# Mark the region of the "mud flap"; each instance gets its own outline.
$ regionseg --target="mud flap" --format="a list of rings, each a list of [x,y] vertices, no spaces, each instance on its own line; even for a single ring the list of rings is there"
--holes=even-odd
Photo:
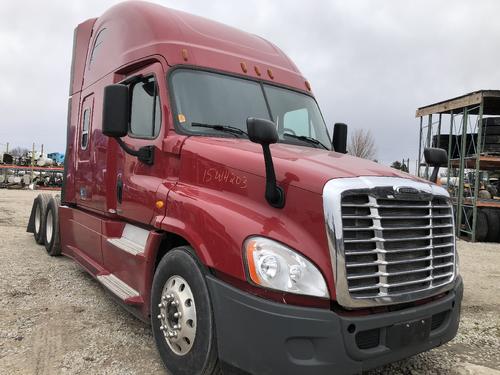
[[[35,199],[32,206],[31,212],[28,223],[27,227],[26,232],[30,233],[34,233],[35,229]]]

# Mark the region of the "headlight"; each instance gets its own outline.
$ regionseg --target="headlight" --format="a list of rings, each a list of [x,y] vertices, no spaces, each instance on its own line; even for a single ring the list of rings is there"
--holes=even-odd
[[[291,249],[275,241],[261,237],[252,237],[245,242],[244,249],[248,274],[253,282],[260,286],[281,291],[305,295],[320,297],[329,298],[329,293],[324,279],[319,269],[308,260]]]

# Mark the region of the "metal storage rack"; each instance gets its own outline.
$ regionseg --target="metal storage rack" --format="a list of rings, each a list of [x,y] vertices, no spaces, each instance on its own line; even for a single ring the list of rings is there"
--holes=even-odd
[[[460,237],[476,241],[476,226],[479,207],[500,208],[500,200],[494,199],[483,199],[479,197],[480,180],[485,171],[500,171],[500,133],[498,143],[485,148],[485,142],[487,138],[485,122],[489,116],[500,116],[500,90],[481,90],[458,97],[418,108],[415,116],[420,119],[419,153],[418,160],[418,176],[429,178],[429,167],[423,164],[423,151],[425,147],[439,147],[447,149],[448,153],[447,180],[447,186],[453,199],[455,211],[455,221],[457,229],[457,233]],[[443,135],[443,131],[449,130]]]

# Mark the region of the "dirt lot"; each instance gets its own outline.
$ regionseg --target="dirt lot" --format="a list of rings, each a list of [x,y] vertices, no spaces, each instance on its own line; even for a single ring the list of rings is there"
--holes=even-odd
[[[113,302],[99,284],[70,260],[63,257],[53,258],[47,256],[43,247],[36,245],[31,234],[25,232],[33,198],[38,193],[27,191],[0,190],[0,374],[165,374],[155,349],[150,328],[133,317]],[[461,326],[458,336],[445,346],[371,372],[373,374],[500,374],[500,244],[474,244],[459,242],[461,269],[466,284]]]

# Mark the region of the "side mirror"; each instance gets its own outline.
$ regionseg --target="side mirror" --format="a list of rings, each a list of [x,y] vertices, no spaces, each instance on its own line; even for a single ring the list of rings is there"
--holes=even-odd
[[[121,84],[112,84],[104,88],[103,108],[102,129],[102,133],[107,136],[115,138],[122,149],[127,153],[136,157],[142,162],[151,166],[154,162],[154,146],[142,146],[139,150],[135,150],[126,145],[121,138],[128,134],[129,112],[129,90],[127,85]]]
[[[424,148],[424,158],[426,163],[434,168],[430,178],[430,181],[435,183],[437,180],[439,168],[442,166],[447,165],[448,161],[448,157],[447,153],[444,149],[438,148]]]
[[[249,138],[252,142],[262,144],[270,144],[277,143],[279,138],[276,126],[272,121],[264,119],[256,118],[247,118],[247,129]]]
[[[263,150],[266,173],[266,184],[265,197],[270,205],[276,208],[280,208],[284,207],[285,201],[285,195],[283,189],[277,185],[274,167],[269,145],[275,143],[277,143],[279,138],[276,126],[273,122],[265,119],[253,118],[247,118],[247,130],[249,138],[252,142],[261,144]]]
[[[105,87],[104,90],[103,109],[102,130],[104,135],[111,137],[120,138],[128,134],[129,108],[129,95],[128,86],[121,84],[113,84]]]
[[[332,145],[334,151],[345,154],[347,153],[347,143],[348,127],[346,124],[342,123],[336,123],[334,124],[333,135]]]

